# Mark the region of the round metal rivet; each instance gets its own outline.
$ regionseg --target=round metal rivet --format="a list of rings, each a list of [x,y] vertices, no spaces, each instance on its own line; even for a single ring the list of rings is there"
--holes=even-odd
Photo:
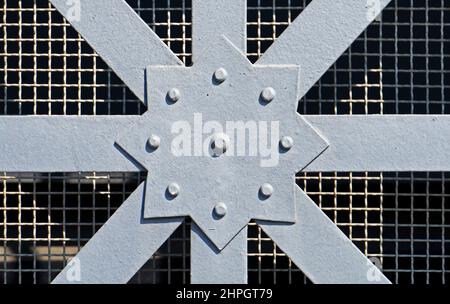
[[[264,183],[260,188],[260,191],[263,196],[268,197],[269,197],[273,194],[274,190],[272,185],[268,183]]]
[[[289,136],[285,136],[281,138],[280,143],[283,148],[287,150],[291,149],[293,147],[294,141],[292,137]]]
[[[173,88],[168,91],[167,95],[171,102],[176,102],[180,99],[181,95],[180,91],[176,88]]]
[[[151,148],[155,149],[159,148],[161,141],[159,136],[155,135],[151,135],[148,140],[148,144]]]
[[[180,186],[176,183],[172,183],[168,185],[167,190],[169,194],[173,197],[175,197],[179,195],[180,190]]]
[[[211,144],[211,146],[214,156],[219,156],[223,154],[227,151],[230,141],[229,136],[223,133],[217,133],[213,138]]]
[[[276,94],[276,92],[274,88],[270,87],[266,88],[261,92],[261,98],[266,102],[270,102],[275,98]]]
[[[214,208],[214,214],[219,217],[224,217],[226,215],[227,211],[227,207],[224,203],[220,202]]]
[[[221,83],[225,81],[226,80],[228,76],[228,72],[223,68],[220,68],[215,71],[214,76],[215,80]]]

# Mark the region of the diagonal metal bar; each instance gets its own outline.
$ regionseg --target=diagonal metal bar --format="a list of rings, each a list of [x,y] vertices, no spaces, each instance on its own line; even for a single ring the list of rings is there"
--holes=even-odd
[[[0,170],[10,172],[77,172],[81,171],[90,172],[94,171],[103,172],[136,172],[141,171],[140,167],[132,163],[131,158],[121,153],[119,149],[114,146],[115,137],[120,131],[125,129],[133,123],[140,116],[94,117],[57,116],[47,117],[25,117],[9,116],[11,117],[0,117]]]
[[[257,222],[268,235],[292,260],[312,282],[321,284],[346,283],[364,284],[389,283],[388,279],[359,250],[298,186],[296,193],[297,215],[297,221],[294,225],[265,222]]]
[[[93,237],[81,250],[76,256],[75,260],[71,263],[51,282],[55,284],[72,283],[92,284],[97,283],[108,283],[112,284],[127,283],[133,276],[184,220],[183,218],[161,219],[147,220],[142,217],[144,194],[144,183],[142,183]]]
[[[83,37],[124,82],[138,98],[145,102],[145,68],[150,65],[182,65],[182,63],[124,0],[80,0],[76,1],[58,0],[49,0]],[[79,14],[74,14],[74,1],[79,3]]]
[[[327,116],[304,116],[331,144],[318,158],[305,168],[305,171],[343,171],[347,172],[368,171],[384,172],[395,171],[450,171],[450,116],[446,115],[437,116],[431,115],[416,116],[412,115]]]
[[[193,62],[198,61],[199,57],[204,56],[211,52],[221,52],[221,49],[217,46],[217,42],[224,36],[228,39],[245,54],[247,42],[246,43],[247,32],[246,28],[247,16],[247,0],[235,0],[231,1],[217,0],[193,0],[192,5],[192,16],[193,22],[192,26],[193,36]]]
[[[247,227],[243,228],[227,246],[221,251],[214,245],[195,223],[192,223],[191,236],[191,283],[196,284],[247,284]]]
[[[381,0],[373,1],[361,0],[313,0],[264,54],[256,64],[296,64],[300,66],[299,98],[303,97],[329,68],[379,14],[382,9],[392,0]]]

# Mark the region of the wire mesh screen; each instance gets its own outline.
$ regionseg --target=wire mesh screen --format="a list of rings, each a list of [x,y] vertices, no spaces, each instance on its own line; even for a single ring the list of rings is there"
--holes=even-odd
[[[449,64],[450,2],[443,0],[394,0],[382,14],[358,39],[300,102],[299,112],[303,114],[449,114]],[[297,182],[366,255],[378,260],[388,278],[397,283],[448,283],[449,226],[446,221],[449,173],[317,173],[297,175]],[[0,115],[107,115],[142,114],[146,109],[122,82],[47,0],[0,0],[1,24]],[[48,283],[94,234],[145,177],[138,174],[109,173],[21,174],[3,172],[0,176],[0,281],[4,283]],[[191,64],[191,1],[187,0],[126,0],[184,63]],[[248,58],[254,62],[312,0],[248,0]],[[302,273],[256,225],[251,223],[249,227],[249,281],[255,283],[304,283],[308,281]],[[187,220],[133,278],[131,283],[189,283],[189,220]]]

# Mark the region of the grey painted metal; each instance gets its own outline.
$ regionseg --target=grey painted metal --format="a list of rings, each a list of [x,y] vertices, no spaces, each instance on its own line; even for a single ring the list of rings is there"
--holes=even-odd
[[[416,116],[412,115],[334,116],[320,116],[309,116],[305,118],[313,124],[315,128],[329,140],[330,144],[328,149],[305,169],[305,171],[341,171],[345,172],[370,171],[381,172],[392,171],[396,172],[407,171],[450,171],[450,116],[446,115],[435,116],[431,115]]]
[[[304,116],[321,134],[331,142],[331,146],[304,170],[309,171],[440,171],[449,169],[450,147],[450,120],[449,116],[395,116],[390,115],[376,116],[324,116]],[[0,144],[0,167],[7,172],[61,172],[94,171],[135,172],[141,170],[140,166],[132,164],[114,145],[114,136],[136,122],[140,117],[135,116],[107,117],[69,117],[0,117],[0,126],[2,133]]]
[[[295,64],[300,67],[299,90],[299,97],[303,97],[328,69],[379,14],[382,10],[392,0],[378,0],[374,1],[362,0],[313,0],[263,55],[256,64]],[[377,5],[370,5],[372,3]]]
[[[246,8],[247,0],[224,1],[218,0],[205,1],[201,0],[193,0],[193,59],[194,63],[202,61],[200,57],[211,52],[211,48],[215,48],[216,52],[220,53],[224,51],[220,49],[223,34],[242,52],[245,53],[247,44],[246,33],[247,12]],[[219,284],[230,283],[247,283],[247,229],[246,225],[223,250],[219,251],[215,245],[210,241],[197,225],[193,222],[191,233],[191,283],[215,283]],[[229,72],[222,68],[225,73],[219,73],[219,80],[216,73],[222,69],[220,68],[215,71],[214,77],[220,82],[226,81]],[[222,149],[224,153],[227,149]],[[213,264],[214,269],[210,269]],[[228,214],[228,205],[226,210]]]
[[[183,222],[184,218],[145,220],[142,216],[145,189],[145,185],[143,182],[100,229],[76,256],[74,264],[70,264],[54,279],[53,284],[76,283],[88,284],[95,283],[107,283],[111,284],[122,283],[127,283],[132,277],[177,228]],[[81,271],[77,276],[73,271]]]
[[[248,272],[247,269],[247,227],[244,227],[221,252],[206,236],[200,228],[193,222],[191,232],[191,283],[196,284],[246,284]]]
[[[81,9],[78,20],[71,18],[70,13],[73,9],[73,1],[61,0],[49,0],[62,15],[66,17],[72,25],[135,94],[139,98],[145,102],[145,68],[149,65],[182,65],[182,63],[124,0],[79,0]]]
[[[9,172],[77,172],[81,171],[88,172],[137,172],[143,170],[131,162],[130,158],[122,153],[114,145],[115,136],[120,132],[127,129],[139,116],[101,117],[77,117],[73,116],[45,117],[0,117],[0,169]]]
[[[440,142],[449,136],[447,117],[433,117],[429,120],[387,117],[387,122],[377,118],[358,118],[348,117],[330,118],[300,117],[296,112],[298,100],[357,37],[389,1],[380,0],[380,8],[368,8],[369,2],[360,0],[314,0],[294,23],[254,66],[245,57],[245,1],[194,1],[194,67],[175,67],[182,64],[123,0],[81,0],[81,19],[71,23],[142,101],[149,95],[150,111],[136,119],[113,117],[107,119],[53,118],[24,120],[23,129],[15,120],[0,119],[7,131],[0,146],[6,153],[0,157],[0,165],[15,171],[110,171],[114,169],[134,170],[141,167],[152,170],[145,184],[140,186],[78,254],[82,283],[125,283],[137,271],[182,221],[181,215],[194,218],[192,242],[193,282],[236,282],[246,279],[246,226],[249,220],[256,218],[265,230],[308,276],[313,282],[364,283],[369,282],[368,273],[387,281],[305,194],[294,186],[294,173],[302,169],[365,170],[382,167],[381,161],[387,158],[390,169],[446,168],[442,160],[449,155],[444,151],[435,152],[436,148],[448,150],[447,144]],[[204,121],[279,121],[281,135],[292,137],[293,147],[286,151],[278,151],[279,163],[276,167],[260,167],[261,157],[174,157],[171,148],[173,122],[191,120],[196,113],[202,113]],[[54,165],[45,158],[42,165],[34,164],[51,149],[38,140],[52,134],[56,148]],[[213,217],[213,208],[219,201],[226,204],[228,212],[220,219]],[[270,183],[274,190],[269,199],[263,200],[257,194],[264,183]],[[277,94],[270,103],[260,101],[262,89],[272,87]],[[50,0],[64,16],[70,11],[65,0]],[[166,196],[167,186],[173,183],[179,184],[178,196],[170,199]],[[67,274],[73,270],[69,266],[56,278],[55,283],[68,283]],[[215,82],[213,75],[220,68],[225,68],[227,75],[223,82]],[[176,103],[166,101],[167,94],[173,87],[179,90]],[[153,136],[160,138],[157,149],[148,149],[148,140]],[[404,135],[414,126],[419,130],[410,140]],[[210,263],[220,265],[221,269],[213,275]],[[353,154],[357,157],[354,165],[344,158]],[[413,154],[426,158],[420,166],[411,162],[421,160]],[[405,150],[412,147],[420,150],[415,154]],[[18,146],[24,155],[13,155]],[[67,155],[71,156],[67,164],[60,164]],[[390,166],[402,157],[402,165]],[[332,146],[324,152],[329,144],[322,134],[329,138]],[[123,150],[116,149],[113,139]],[[370,161],[364,162],[363,155],[368,156]],[[223,272],[231,266],[229,275]],[[291,222],[282,224],[273,221]]]
[[[294,66],[254,66],[228,39],[216,40],[216,47],[221,49],[220,53],[213,50],[207,53],[191,67],[148,67],[148,83],[152,84],[148,92],[150,102],[149,109],[134,125],[118,137],[117,144],[150,172],[147,178],[147,190],[149,198],[146,202],[144,215],[149,218],[181,216],[190,216],[219,249],[223,249],[236,234],[252,219],[259,219],[290,222],[295,221],[294,188],[294,175],[318,156],[329,145],[297,112],[297,81],[298,69]],[[229,133],[229,138],[237,138],[234,128],[228,128],[229,122],[258,124],[258,132],[268,132],[252,135],[256,142],[235,140],[223,156],[217,157],[207,154],[208,138],[222,132]],[[188,152],[191,156],[175,154],[173,143],[180,130],[172,130],[181,123],[190,138],[191,148]],[[277,92],[277,98],[269,104],[262,103],[260,99],[261,90],[271,85]],[[288,151],[279,151],[279,133],[291,136],[296,144]],[[228,71],[229,76],[225,83],[217,84],[211,79],[218,66],[223,67]],[[146,141],[152,133],[161,137],[161,144],[158,150],[150,152],[146,149]],[[174,181],[183,189],[176,198],[171,200],[166,197],[166,186]],[[213,215],[214,205],[222,201],[228,206],[228,215],[218,220]],[[259,193],[260,185],[270,182],[275,190],[271,198],[261,199]],[[172,87],[177,87],[183,97],[176,103],[167,103],[167,91]],[[258,146],[270,138],[276,140],[267,144],[273,154],[264,156]],[[248,151],[239,156],[236,150],[246,146],[258,152],[251,156]],[[200,114],[202,122],[194,120]],[[158,172],[152,173],[152,168],[158,168]],[[212,128],[204,132],[207,125]],[[186,124],[191,128],[187,132]],[[260,127],[261,122],[267,123]]]
[[[312,282],[322,284],[328,283],[333,284],[342,283],[368,284],[389,283],[389,281],[378,268],[374,266],[347,237],[300,188],[296,186],[297,220],[295,224],[272,223],[256,221],[268,235],[294,262]]]
[[[221,53],[220,44],[216,44],[224,36],[228,39],[239,49],[245,54],[247,46],[247,31],[246,27],[247,17],[247,0],[235,0],[231,1],[215,0],[192,0],[192,18],[193,22],[192,26],[193,36],[193,60],[195,64],[203,56],[212,52],[212,51]]]

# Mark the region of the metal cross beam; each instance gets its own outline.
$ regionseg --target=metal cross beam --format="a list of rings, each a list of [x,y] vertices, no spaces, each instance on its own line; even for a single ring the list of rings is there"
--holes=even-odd
[[[296,111],[298,101],[378,15],[391,0],[381,0],[373,8],[364,0],[314,0],[270,48],[255,65],[251,64],[245,56],[246,36],[246,0],[193,0],[193,67],[185,67],[123,0],[81,0],[81,20],[71,22],[74,27],[139,98],[148,105],[149,111],[141,116],[103,117],[0,117],[0,169],[13,172],[130,171],[148,171],[147,180],[141,184],[76,256],[80,264],[80,282],[71,282],[69,265],[55,278],[54,283],[126,283],[182,222],[187,215],[193,219],[191,238],[191,283],[247,283],[247,224],[253,218],[307,276],[315,283],[390,283],[387,279],[295,184],[295,173],[301,171],[438,171],[450,169],[450,116],[299,116]],[[239,148],[219,126],[229,121],[279,122],[276,145],[277,166],[261,166],[262,156],[230,156],[231,148]],[[213,122],[207,147],[192,156],[173,154],[173,124],[195,120],[200,113],[207,122]],[[64,16],[70,11],[66,0],[49,0]]]

